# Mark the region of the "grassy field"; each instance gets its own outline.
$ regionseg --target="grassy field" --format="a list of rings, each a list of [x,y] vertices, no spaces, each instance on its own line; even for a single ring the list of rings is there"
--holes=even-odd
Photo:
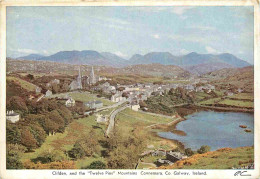
[[[22,161],[24,161],[27,159],[32,159],[36,158],[42,153],[45,151],[51,150],[62,151],[62,152],[70,150],[73,146],[76,141],[86,134],[87,134],[93,129],[97,138],[97,140],[104,139],[104,132],[106,129],[106,125],[104,124],[99,124],[95,121],[96,117],[95,115],[84,118],[83,118],[76,120],[69,124],[64,133],[56,133],[55,135],[46,137],[46,140],[41,147],[35,150],[35,152],[27,153],[23,154]],[[99,146],[99,150],[96,152],[95,157],[87,157],[76,161],[76,165],[79,169],[80,168],[87,166],[93,161],[97,160],[101,160],[101,152],[102,148],[103,147]]]
[[[254,159],[254,148],[252,147],[238,147],[240,148],[235,148],[233,149],[229,148],[221,149],[216,151],[210,152],[203,154],[196,154],[191,157],[187,159],[176,162],[174,165],[166,167],[162,167],[160,168],[175,169],[226,169],[230,169],[233,167],[237,168],[239,167],[248,165],[253,163]]]
[[[203,105],[218,104],[223,104],[231,106],[240,107],[248,107],[253,108],[254,106],[253,100],[254,98],[253,94],[249,93],[240,93],[232,96],[228,96],[224,98],[226,99],[216,98],[212,98],[207,100],[201,101],[197,104]]]
[[[142,135],[144,135],[146,139],[147,145],[152,145],[156,149],[160,148],[163,149],[172,149],[176,147],[176,145],[168,141],[157,136],[154,132],[155,130],[150,127],[148,128],[145,127],[155,124],[166,124],[174,120],[175,119],[171,119],[163,117],[159,117],[154,115],[146,114],[139,112],[134,111],[128,108],[120,112],[116,117],[116,127],[117,127],[124,131],[125,131],[126,136],[131,131],[136,128],[142,128]]]
[[[102,101],[104,106],[109,106],[115,103],[110,101],[110,100],[102,98],[99,98],[95,95],[97,94],[92,94],[88,92],[80,92],[74,91],[76,92],[61,93],[63,94],[57,94],[50,96],[50,98],[61,97],[67,96],[65,95],[67,94],[73,98],[74,100],[79,101],[85,102],[89,101],[98,100]]]
[[[36,87],[37,86],[33,84],[19,78],[11,76],[7,76],[6,79],[8,81],[12,81],[12,80],[16,83],[20,85],[20,86],[28,91],[35,91]]]
[[[249,107],[253,108],[254,107],[254,103],[249,101],[235,100],[228,99],[224,99],[224,100],[219,102],[219,104],[223,104],[239,107]]]
[[[228,97],[231,98],[245,100],[249,100],[253,101],[254,99],[254,94],[252,93],[240,93],[236,94],[232,96]]]
[[[210,104],[214,104],[221,100],[221,98],[213,98],[203,101],[199,102],[199,104],[203,105],[207,104],[205,105]]]

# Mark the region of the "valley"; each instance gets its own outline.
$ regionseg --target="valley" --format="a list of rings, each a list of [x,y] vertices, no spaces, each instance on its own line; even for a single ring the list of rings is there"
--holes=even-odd
[[[73,52],[73,64],[66,62],[67,57],[62,56],[63,61],[58,60],[57,55],[69,56],[69,52],[57,54],[49,57],[33,55],[19,59],[7,59],[7,111],[12,111],[19,116],[19,120],[15,122],[7,120],[7,126],[8,160],[14,160],[12,152],[16,153],[15,165],[7,166],[12,168],[41,169],[45,168],[70,169],[100,169],[104,168],[113,169],[133,169],[173,167],[186,168],[186,163],[179,166],[178,162],[190,160],[201,155],[207,155],[211,156],[210,143],[198,143],[195,149],[181,140],[190,131],[179,130],[178,126],[184,122],[188,115],[196,115],[198,111],[239,112],[254,113],[253,75],[254,76],[253,66],[241,67],[246,64],[238,61],[239,67],[222,65],[215,68],[208,68],[208,64],[204,67],[208,69],[198,73],[199,68],[192,68],[185,66],[171,64],[169,59],[174,57],[169,54],[161,54],[153,53],[143,56],[135,56],[135,61],[149,58],[152,63],[134,64],[126,65],[122,63],[111,66],[101,61],[92,60],[102,65],[91,66],[88,61],[82,65],[82,61],[89,52]],[[254,154],[250,153],[250,163],[247,159],[233,160],[225,168],[239,167],[252,163]],[[111,63],[120,60],[110,53],[100,53],[107,58],[112,58]],[[174,155],[181,155],[177,163],[168,157]],[[167,58],[164,64],[159,64],[156,59]],[[171,138],[160,135],[165,133],[177,135]],[[253,129],[248,126],[249,135],[253,135]],[[213,150],[219,153],[220,148],[212,146]],[[191,162],[191,166],[201,168],[196,163]],[[247,148],[238,148],[233,150],[247,150]],[[98,53],[91,52],[91,58]],[[210,55],[214,62],[217,57]],[[189,55],[201,56],[196,53]],[[244,147],[242,143],[237,147]],[[79,58],[77,62],[74,58]],[[240,124],[244,124],[242,119]],[[214,166],[208,165],[209,168]]]

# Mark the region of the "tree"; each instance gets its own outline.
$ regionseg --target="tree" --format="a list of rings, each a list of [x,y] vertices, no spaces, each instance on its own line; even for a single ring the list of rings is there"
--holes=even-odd
[[[81,169],[105,169],[106,168],[106,164],[101,161],[95,161],[93,162],[88,166]]]
[[[18,96],[12,96],[9,101],[8,104],[7,108],[11,110],[17,110],[25,112],[29,111],[28,110],[28,108],[27,107],[24,99]]]
[[[175,89],[173,88],[171,88],[168,93],[170,95],[174,95],[175,93]]]
[[[57,130],[53,130],[53,131],[57,132],[55,131],[63,132],[65,128],[65,123],[63,118],[62,118],[57,110],[54,110],[52,111],[48,114],[48,118],[58,126],[58,129]]]
[[[18,129],[17,125],[12,124],[11,122],[7,121],[6,132],[6,139],[7,143],[14,144],[20,144],[21,142],[21,132],[19,128]]]
[[[59,113],[62,118],[64,119],[65,125],[67,125],[71,122],[73,118],[72,114],[70,110],[64,106],[61,106],[58,110]]]
[[[141,109],[142,108],[147,107],[147,105],[144,101],[140,101],[139,104]]]
[[[21,136],[21,144],[25,146],[29,152],[30,151],[32,150],[32,149],[37,147],[37,142],[33,135],[31,133],[29,129],[28,128],[24,128],[22,131]]]
[[[30,131],[33,135],[37,142],[37,147],[40,147],[43,143],[44,142],[46,137],[46,133],[42,127],[37,123],[31,123],[30,126]]]
[[[78,159],[84,157],[86,155],[84,149],[79,142],[76,142],[71,150],[69,151],[68,152],[69,157],[73,158],[74,159]]]
[[[9,169],[22,169],[23,167],[23,165],[20,160],[21,156],[26,150],[26,148],[24,146],[16,144],[7,144],[7,148],[5,149],[7,149],[6,160],[6,168]]]
[[[25,76],[31,80],[35,79],[33,78],[35,77],[31,74],[27,74],[29,75]]]
[[[31,161],[34,161],[35,163],[39,162],[44,163],[56,162],[60,162],[66,160],[67,160],[67,158],[63,151],[57,150],[47,150],[49,151],[45,151],[38,155],[39,156]]]
[[[127,92],[123,92],[122,97],[124,97],[128,98],[128,93]]]
[[[191,148],[186,148],[185,150],[185,154],[188,156],[192,156],[194,153]]]
[[[55,94],[59,92],[60,88],[61,87],[57,84],[56,83],[52,84],[52,92]]]
[[[210,151],[210,146],[204,145],[200,147],[201,148],[196,151],[200,154],[202,154]]]
[[[46,118],[44,124],[45,131],[46,131],[48,135],[55,134],[53,133],[59,129],[59,125],[54,122],[48,118]]]
[[[116,89],[119,91],[124,91],[125,89],[125,87],[120,87]]]

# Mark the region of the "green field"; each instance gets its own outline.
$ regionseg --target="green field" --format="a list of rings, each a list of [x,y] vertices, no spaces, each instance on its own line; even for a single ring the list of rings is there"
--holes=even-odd
[[[199,104],[204,105],[210,104],[214,104],[220,101],[222,99],[220,98],[213,98],[203,101],[199,102]]]
[[[230,99],[224,99],[224,100],[219,102],[219,104],[224,104],[232,106],[241,107],[248,107],[252,108],[254,107],[254,103],[249,101],[232,100]]]
[[[232,96],[228,97],[231,98],[245,100],[252,100],[253,102],[254,98],[254,94],[252,93],[240,93],[236,94]]]
[[[99,124],[95,121],[96,117],[95,115],[84,118],[83,118],[76,120],[69,124],[64,133],[56,133],[55,135],[46,137],[46,140],[41,147],[35,150],[35,152],[27,153],[23,154],[22,161],[24,161],[27,159],[33,159],[37,158],[40,154],[46,151],[52,150],[65,152],[71,149],[76,141],[93,130],[98,141],[99,140],[104,139],[104,132],[106,129],[106,125],[104,124]],[[92,161],[101,160],[101,152],[102,148],[103,147],[99,146],[99,150],[96,153],[94,157],[86,157],[76,161],[76,166],[79,168],[85,167],[91,163]]]
[[[102,98],[99,98],[95,95],[97,94],[92,94],[88,92],[78,92],[74,91],[76,92],[72,92],[57,94],[50,96],[50,98],[61,97],[65,97],[66,95],[67,94],[73,98],[74,100],[79,101],[86,102],[95,100],[99,100],[102,101],[104,106],[109,106],[115,103],[110,101],[110,100]]]
[[[158,136],[153,134],[155,130],[148,126],[155,124],[166,124],[173,121],[175,119],[171,119],[164,117],[159,117],[154,115],[146,114],[139,112],[134,111],[128,108],[120,112],[116,117],[116,127],[120,128],[125,134],[126,135],[136,128],[142,128],[142,134],[146,140],[148,146],[149,145],[153,145],[155,149],[162,148],[160,149],[165,149],[169,150],[175,148],[176,146],[175,144],[171,143],[168,141],[158,137]]]
[[[225,149],[218,151],[211,152],[203,154],[197,154],[186,160],[177,162],[172,166],[166,167],[169,169],[177,168],[186,169],[230,169],[233,167],[237,168],[243,166],[248,165],[253,163],[254,159],[254,148],[252,147],[238,147],[240,148],[230,149]]]
[[[8,81],[13,81],[18,84],[23,88],[27,90],[28,91],[35,91],[36,87],[37,86],[33,84],[19,78],[11,76],[7,76],[6,79]]]
[[[129,107],[121,112],[116,116],[116,120],[121,120],[118,122],[122,122],[127,123],[127,126],[133,126],[137,124],[141,126],[148,126],[154,124],[159,124],[163,123],[164,124],[168,123],[172,121],[172,119],[167,118],[159,116],[147,114],[131,110]]]

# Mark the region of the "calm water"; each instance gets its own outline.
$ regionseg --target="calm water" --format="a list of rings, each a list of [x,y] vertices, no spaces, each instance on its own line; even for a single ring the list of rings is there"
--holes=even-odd
[[[205,145],[209,145],[211,148],[211,150],[214,150],[225,147],[230,147],[232,148],[244,146],[252,146],[254,142],[253,130],[254,128],[254,118],[253,114],[232,112],[224,112],[204,111],[196,113],[186,116],[186,120],[178,123],[176,129],[184,131],[188,135],[184,136],[180,136],[176,134],[169,132],[159,132],[158,135],[165,138],[169,139],[173,139],[177,140],[181,142],[185,145],[185,148],[191,148],[196,151],[200,146]],[[247,133],[238,125],[246,125],[247,129],[251,129],[252,131],[251,133]]]

